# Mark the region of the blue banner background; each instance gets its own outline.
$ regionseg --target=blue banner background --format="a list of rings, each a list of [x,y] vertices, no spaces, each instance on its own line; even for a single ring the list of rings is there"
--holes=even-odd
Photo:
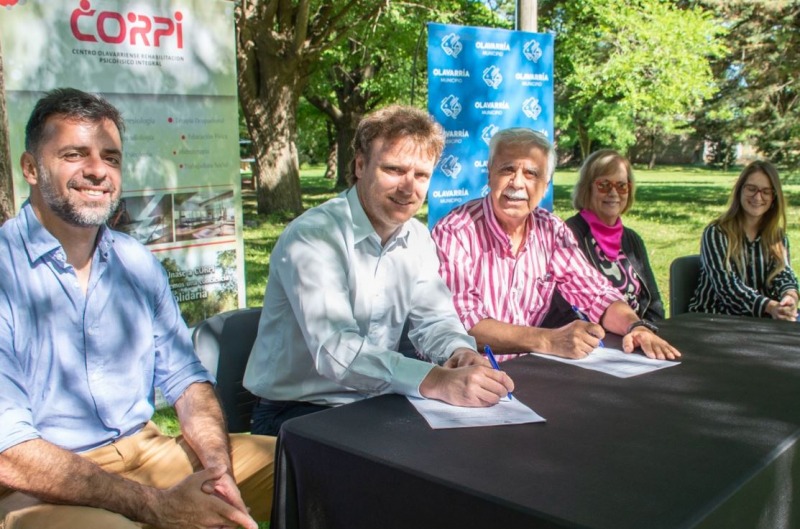
[[[429,212],[428,223],[430,228],[454,207],[488,193],[488,173],[486,165],[489,139],[498,130],[511,127],[527,127],[540,131],[552,140],[554,123],[553,84],[553,35],[547,34],[429,23],[428,28],[428,110],[446,130],[447,141],[442,158],[435,170],[428,193]],[[552,181],[539,206],[552,210]]]

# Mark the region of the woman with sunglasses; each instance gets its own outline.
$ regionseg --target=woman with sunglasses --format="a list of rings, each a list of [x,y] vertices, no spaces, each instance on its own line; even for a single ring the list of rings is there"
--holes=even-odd
[[[631,165],[627,159],[614,150],[602,149],[593,153],[585,160],[572,193],[573,207],[579,212],[565,221],[573,233],[584,256],[599,271],[621,292],[627,302],[643,321],[653,322],[664,318],[664,309],[645,246],[640,236],[633,230],[623,226],[621,216],[634,204],[634,179]],[[575,310],[562,298],[556,299],[543,325],[549,327],[561,325],[575,317],[570,313]]]
[[[725,213],[711,223],[704,231],[701,242],[701,268],[699,282],[689,306],[689,311],[767,317],[793,321],[797,320],[798,280],[791,268],[789,256],[789,245],[786,233],[785,201],[777,171],[771,163],[764,161],[754,161],[744,168],[736,182]]]

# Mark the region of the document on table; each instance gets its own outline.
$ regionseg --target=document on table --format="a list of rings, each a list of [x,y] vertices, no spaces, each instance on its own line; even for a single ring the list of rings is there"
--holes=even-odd
[[[454,406],[437,400],[417,398],[408,396],[408,400],[426,420],[433,429],[439,429],[504,425],[540,422],[545,422],[545,419],[515,398],[510,399],[504,398],[496,405],[489,407],[464,407]]]
[[[638,353],[625,353],[619,349],[604,347],[597,347],[588,356],[581,359],[570,359],[538,353],[533,354],[542,358],[561,362],[592,370],[603,372],[621,378],[627,378],[680,364],[680,362],[665,360],[650,359]]]

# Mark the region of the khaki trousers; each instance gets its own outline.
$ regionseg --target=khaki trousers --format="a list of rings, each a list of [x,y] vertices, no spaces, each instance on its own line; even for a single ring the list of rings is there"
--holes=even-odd
[[[153,422],[149,422],[139,433],[80,455],[97,464],[104,470],[155,488],[165,489],[173,486],[192,473],[203,468],[197,457],[181,436],[174,438],[161,434]],[[0,487],[0,529],[89,529],[93,528],[114,529],[138,529],[146,526],[131,521],[121,515],[97,508],[48,504],[22,493]],[[232,434],[231,438],[233,472],[244,502],[250,509],[251,516],[258,521],[268,521],[272,507],[273,468],[275,445],[275,437],[241,434]],[[45,475],[50,469],[40,469]]]

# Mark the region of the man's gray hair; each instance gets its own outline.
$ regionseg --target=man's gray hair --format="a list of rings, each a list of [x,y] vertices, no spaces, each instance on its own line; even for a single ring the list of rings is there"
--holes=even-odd
[[[523,127],[518,127],[514,128],[509,128],[498,131],[492,137],[489,144],[489,151],[488,166],[490,169],[497,150],[501,147],[506,147],[512,145],[525,145],[537,147],[547,153],[547,162],[548,166],[547,173],[548,181],[551,180],[555,170],[556,162],[556,151],[553,145],[544,134],[529,128]]]

